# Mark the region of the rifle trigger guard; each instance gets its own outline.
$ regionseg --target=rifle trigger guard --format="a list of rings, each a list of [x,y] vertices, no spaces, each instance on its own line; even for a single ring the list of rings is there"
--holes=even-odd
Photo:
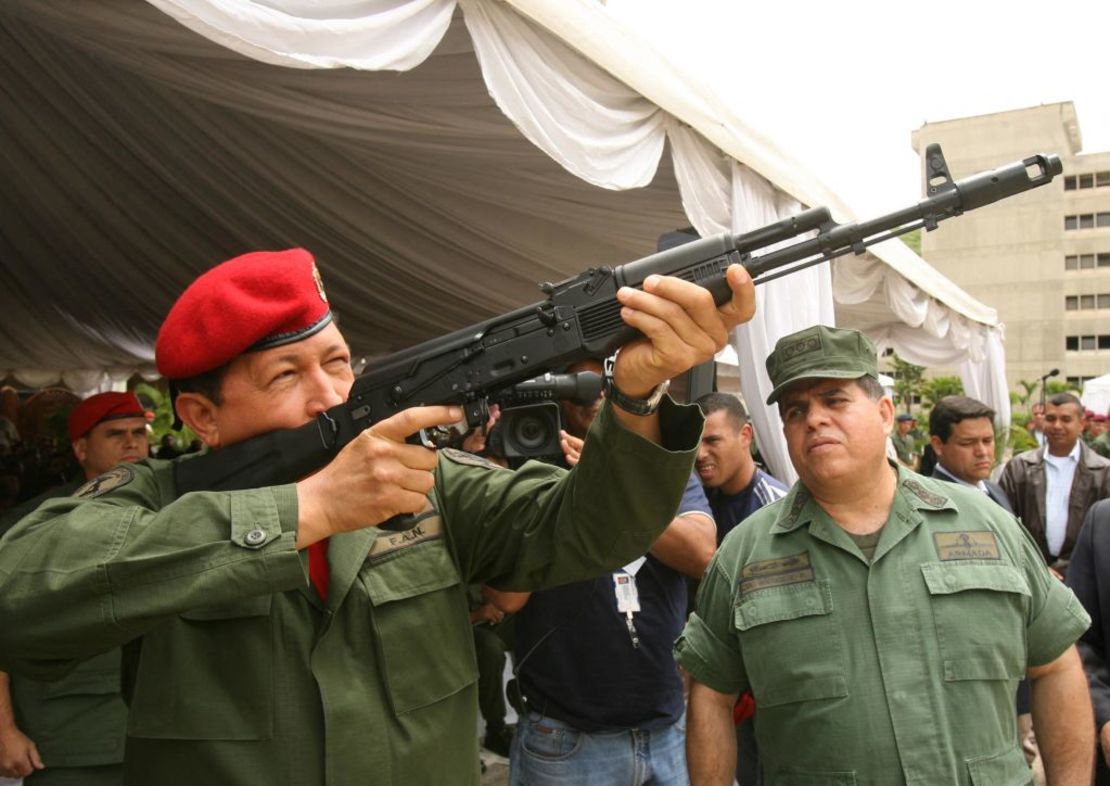
[[[317,418],[317,424],[321,438],[324,449],[330,450],[334,448],[339,428],[337,422],[326,412],[321,412]]]

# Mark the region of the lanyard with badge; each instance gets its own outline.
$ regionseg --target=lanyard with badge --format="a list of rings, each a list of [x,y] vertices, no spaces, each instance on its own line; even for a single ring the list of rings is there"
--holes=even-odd
[[[618,612],[625,614],[626,624],[631,640],[633,648],[639,648],[639,638],[635,627],[633,615],[640,612],[640,608],[635,576],[645,561],[645,557],[641,557],[612,574]]]

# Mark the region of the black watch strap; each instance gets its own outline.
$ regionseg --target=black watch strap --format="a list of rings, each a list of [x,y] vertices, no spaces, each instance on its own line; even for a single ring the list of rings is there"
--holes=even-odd
[[[658,408],[669,387],[670,381],[666,380],[657,386],[648,398],[633,398],[622,392],[616,385],[613,378],[613,370],[616,355],[606,359],[604,365],[603,387],[606,398],[615,406],[633,415],[642,416],[653,414]]]

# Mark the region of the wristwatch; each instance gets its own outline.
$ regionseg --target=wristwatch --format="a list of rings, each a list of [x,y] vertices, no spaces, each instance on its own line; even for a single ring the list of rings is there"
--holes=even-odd
[[[614,405],[631,414],[638,416],[644,416],[652,414],[657,410],[670,385],[670,380],[665,380],[656,387],[647,398],[634,398],[625,394],[616,386],[613,375],[616,355],[605,359],[604,365],[603,390],[606,398]]]

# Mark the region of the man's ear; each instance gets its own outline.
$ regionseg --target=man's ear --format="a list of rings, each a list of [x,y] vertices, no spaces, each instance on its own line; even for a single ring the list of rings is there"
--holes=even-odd
[[[210,448],[220,448],[220,440],[216,415],[218,407],[207,397],[201,393],[191,392],[181,392],[175,398],[175,410],[180,420],[188,426]]]
[[[879,399],[878,405],[883,424],[884,433],[889,436],[893,433],[895,410],[892,400],[888,396],[884,396]]]
[[[938,458],[942,458],[944,444],[937,435],[930,436],[930,444],[932,445],[934,452]]]
[[[750,445],[754,437],[754,429],[751,423],[749,422],[742,426],[739,433],[741,444]]]
[[[71,443],[74,454],[78,463],[83,466],[87,456],[87,437],[81,437]]]

